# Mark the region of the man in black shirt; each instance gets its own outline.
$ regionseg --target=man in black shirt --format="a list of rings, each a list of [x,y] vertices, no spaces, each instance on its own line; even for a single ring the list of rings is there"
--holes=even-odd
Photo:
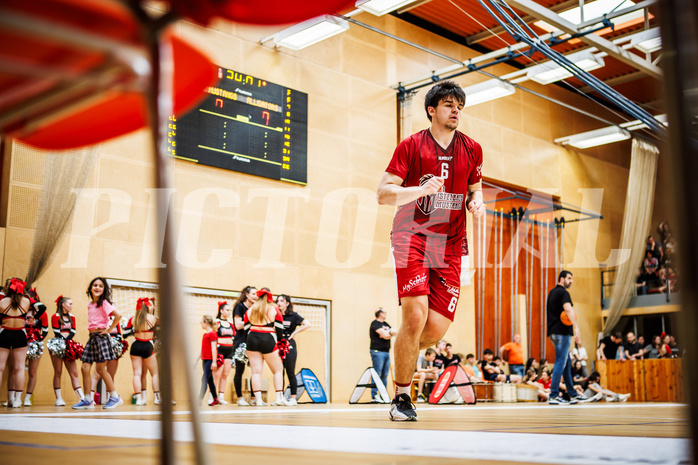
[[[597,351],[597,358],[600,360],[615,360],[617,355],[618,348],[622,342],[622,336],[620,332],[613,333],[615,334],[604,337],[599,344]]]
[[[549,404],[553,405],[570,403],[575,404],[584,398],[576,393],[571,372],[571,360],[569,353],[573,335],[575,341],[581,345],[582,341],[580,332],[570,295],[568,291],[573,282],[573,277],[571,272],[564,270],[559,273],[557,286],[550,291],[547,301],[547,318],[548,322],[547,333],[555,347],[555,362],[551,379],[551,392],[549,398]],[[563,378],[570,402],[560,396],[560,382]]]
[[[370,351],[373,367],[387,389],[387,378],[390,367],[390,359],[389,352],[391,344],[391,338],[397,334],[397,330],[393,329],[386,321],[386,312],[380,307],[375,313],[376,319],[371,323],[369,332],[370,338]],[[372,388],[371,392],[372,398],[371,402],[382,403],[382,400],[376,388]]]
[[[626,359],[631,360],[638,360],[643,358],[642,356],[644,352],[642,344],[637,341],[633,332],[628,332],[626,336],[626,341],[624,345],[624,350]]]

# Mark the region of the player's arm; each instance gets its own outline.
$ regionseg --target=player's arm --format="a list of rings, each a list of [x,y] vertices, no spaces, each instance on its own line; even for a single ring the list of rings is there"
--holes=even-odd
[[[482,183],[478,181],[478,183],[468,186],[468,196],[466,200],[466,207],[470,213],[476,217],[480,217],[484,214],[486,210],[483,198],[482,189]]]
[[[379,336],[380,337],[384,339],[391,339],[392,335],[391,334],[391,330],[386,327],[382,327],[378,329],[377,328],[376,332]]]
[[[414,186],[406,187],[402,186],[404,179],[392,173],[385,172],[379,184],[377,192],[377,200],[379,205],[387,205],[400,206],[416,200],[424,196],[436,193],[443,186],[444,182],[443,178],[433,176],[420,186]]]
[[[582,343],[581,334],[576,317],[571,304],[568,302],[564,302],[563,307],[564,311],[572,324],[574,332],[575,341],[581,345]]]

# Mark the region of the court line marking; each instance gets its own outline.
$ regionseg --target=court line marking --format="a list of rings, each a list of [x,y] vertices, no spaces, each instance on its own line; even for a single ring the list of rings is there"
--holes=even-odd
[[[469,409],[486,410],[550,410],[590,408],[594,409],[651,408],[689,407],[684,403],[593,403],[578,405],[561,405],[551,406],[547,404],[513,404],[509,405],[503,403],[497,404],[468,406],[464,405],[454,405],[424,406],[419,404],[416,411],[440,411],[461,410],[465,412]],[[200,409],[199,414],[204,415],[217,415],[296,414],[300,413],[309,414],[350,413],[376,412],[388,408],[388,404],[374,405],[369,407],[317,408],[304,408],[282,407],[278,408],[260,407],[234,407],[229,409],[211,410]],[[0,413],[0,418],[7,417],[88,417],[93,416],[116,417],[141,416],[158,416],[162,413],[158,410],[139,411],[135,410],[107,410],[96,408],[93,410],[87,410],[63,412],[23,413],[15,411],[5,414]],[[191,410],[174,410],[173,415],[190,415]]]
[[[157,447],[157,444],[135,444],[123,445],[101,446],[74,447],[28,443],[14,442],[0,441],[0,446],[33,448],[38,449],[44,449],[66,451],[91,450],[119,449],[123,448],[146,447]]]
[[[678,465],[688,463],[690,443],[689,439],[546,434],[403,429],[399,423],[393,423],[393,428],[358,428],[216,423],[201,423],[203,436],[209,444],[338,453],[362,453],[378,455],[390,455],[558,464],[589,465]],[[160,421],[78,418],[37,418],[18,415],[10,425],[1,427],[5,430],[52,434],[60,430],[61,434],[85,435],[156,440],[160,439]],[[192,442],[191,426],[184,422],[174,422],[174,436],[176,441]]]

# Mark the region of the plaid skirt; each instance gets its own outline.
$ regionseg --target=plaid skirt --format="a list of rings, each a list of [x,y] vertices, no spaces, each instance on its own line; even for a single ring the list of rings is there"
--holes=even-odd
[[[85,363],[98,363],[105,362],[109,360],[114,360],[118,358],[114,353],[112,346],[111,336],[97,333],[90,333],[89,339],[85,345],[83,353],[80,360]]]

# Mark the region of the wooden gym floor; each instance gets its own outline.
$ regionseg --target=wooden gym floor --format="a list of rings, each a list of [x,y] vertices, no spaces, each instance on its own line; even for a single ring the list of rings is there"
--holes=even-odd
[[[397,423],[387,420],[387,405],[303,404],[296,407],[248,407],[226,406],[202,408],[203,430],[208,442],[211,463],[298,464],[360,465],[417,464],[423,465],[462,464],[653,464],[688,464],[689,451],[687,407],[681,404],[655,403],[601,403],[570,406],[550,406],[546,404],[479,404],[472,406],[418,404],[419,422]],[[0,463],[18,465],[45,463],[78,465],[105,464],[154,465],[158,463],[159,414],[155,406],[140,407],[124,405],[114,410],[73,411],[68,407],[26,407],[0,410]],[[175,408],[178,463],[193,463],[187,410],[178,404]]]

